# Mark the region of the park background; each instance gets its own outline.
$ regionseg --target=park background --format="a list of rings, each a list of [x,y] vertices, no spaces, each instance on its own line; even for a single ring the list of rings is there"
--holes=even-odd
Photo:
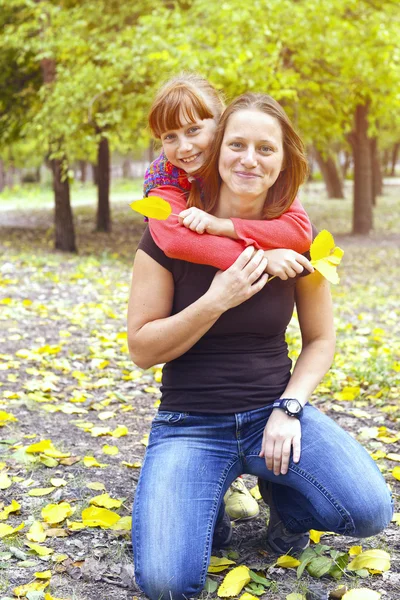
[[[141,198],[144,169],[159,151],[146,126],[146,113],[161,81],[184,70],[203,74],[230,99],[247,90],[267,92],[282,103],[307,145],[312,174],[299,195],[316,227],[329,229],[345,253],[340,269],[341,283],[333,287],[338,343],[334,365],[314,395],[312,401],[360,440],[377,462],[393,492],[397,511],[399,495],[399,436],[400,309],[398,296],[400,164],[400,20],[397,0],[274,0],[253,2],[194,0],[184,2],[93,0],[0,0],[0,254],[0,597],[39,600],[57,598],[80,600],[144,598],[133,582],[129,515],[150,425],[159,397],[160,367],[142,371],[129,360],[126,336],[126,309],[133,258],[144,224],[129,208],[129,202]],[[382,535],[360,542],[326,534],[313,547],[319,554],[299,578],[294,567],[281,568],[265,550],[265,507],[254,522],[236,524],[232,549],[224,555],[257,574],[243,590],[261,598],[326,599],[339,585],[372,590],[386,600],[400,598],[399,517]],[[349,554],[360,543],[364,550],[386,551],[392,560],[371,558],[351,571]],[[226,570],[209,575],[205,597],[215,598]],[[295,317],[287,333],[293,359],[300,352],[298,328]],[[87,509],[105,510],[100,526]],[[353,599],[367,600],[366,591]]]

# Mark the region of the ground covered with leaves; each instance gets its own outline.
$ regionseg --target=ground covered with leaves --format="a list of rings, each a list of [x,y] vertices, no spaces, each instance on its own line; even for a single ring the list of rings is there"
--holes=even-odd
[[[23,193],[16,209],[5,202],[0,215],[0,598],[95,600],[145,598],[134,584],[130,526],[131,508],[150,425],[158,404],[161,373],[159,366],[144,372],[132,364],[127,351],[126,310],[132,261],[144,225],[124,201],[113,204],[113,231],[110,235],[93,233],[94,204],[75,207],[79,256],[53,252],[52,211],[45,206],[36,210],[32,199],[25,209]],[[398,215],[399,188],[392,187],[376,208],[376,231],[368,237],[349,236],[351,201],[327,201],[318,188],[309,187],[303,200],[316,227],[329,229],[346,252],[340,268],[341,283],[333,288],[338,341],[334,365],[314,395],[313,402],[359,440],[374,457],[394,495],[395,510],[399,511],[400,447],[400,309],[398,297],[398,266],[400,259]],[[211,569],[203,597],[216,598],[226,573],[240,574],[247,583],[236,596],[248,591],[253,596],[294,600],[326,598],[339,586],[373,589],[384,600],[400,598],[400,515],[381,535],[361,541],[328,534],[315,535],[311,550],[298,563],[271,555],[265,548],[265,524],[269,511],[261,504],[260,516],[251,522],[235,524],[231,548],[217,555],[225,563]],[[287,332],[293,358],[299,351],[299,334],[295,317]],[[257,481],[247,476],[246,482],[251,489]],[[368,600],[367,591],[353,599]]]

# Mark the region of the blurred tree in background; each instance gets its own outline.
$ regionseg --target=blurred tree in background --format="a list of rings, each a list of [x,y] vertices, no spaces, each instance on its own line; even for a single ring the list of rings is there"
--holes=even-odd
[[[268,92],[281,102],[305,140],[324,177],[329,197],[343,197],[343,179],[352,157],[354,180],[353,233],[367,233],[373,228],[373,203],[382,190],[382,170],[394,175],[400,138],[400,61],[398,4],[393,0],[256,0],[247,6],[238,0],[214,3],[209,0],[190,0],[186,2],[93,0],[0,0],[2,33],[0,37],[1,61],[0,125],[1,151],[0,187],[5,169],[25,164],[36,168],[46,161],[52,168],[55,199],[55,246],[62,250],[72,251],[76,249],[69,185],[72,165],[79,160],[83,172],[88,161],[96,164],[98,194],[97,231],[109,231],[111,227],[109,195],[111,152],[123,155],[148,147],[150,141],[146,127],[146,114],[153,95],[163,80],[183,70],[197,71],[225,92],[228,100],[248,90]]]

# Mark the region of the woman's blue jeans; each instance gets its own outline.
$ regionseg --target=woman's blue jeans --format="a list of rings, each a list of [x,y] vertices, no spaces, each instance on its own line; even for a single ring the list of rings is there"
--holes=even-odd
[[[381,532],[391,520],[393,509],[390,493],[379,470],[364,448],[333,421],[313,406],[305,405],[302,420],[302,448],[300,461],[296,464],[291,460],[287,474],[276,476],[266,466],[265,459],[259,457],[263,431],[271,412],[270,407],[229,415],[216,415],[159,411],[153,422],[148,445],[136,492],[133,515],[133,540],[136,582],[151,600],[188,598],[199,593],[204,585],[210,557],[215,523],[223,515],[222,502],[227,488],[240,474],[251,474],[272,482],[274,503],[287,530],[300,533],[312,529],[335,532],[346,536],[367,537]]]

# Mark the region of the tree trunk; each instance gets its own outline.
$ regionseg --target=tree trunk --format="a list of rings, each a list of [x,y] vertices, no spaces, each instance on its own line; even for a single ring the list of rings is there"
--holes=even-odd
[[[111,232],[111,222],[109,196],[110,184],[110,155],[108,139],[105,137],[101,137],[98,147],[97,164],[98,186],[98,199],[97,216],[96,231]]]
[[[400,147],[400,143],[396,143],[393,148],[392,155],[392,165],[391,169],[390,176],[393,177],[395,176],[397,159],[398,159],[398,154]]]
[[[37,166],[35,170],[35,179],[36,183],[40,183],[41,181],[41,166]]]
[[[70,191],[68,179],[65,175],[63,168],[63,161],[58,159],[52,159],[51,165],[53,176],[53,185],[55,197],[55,245],[56,249],[68,252],[76,252],[74,224],[70,200]]]
[[[371,141],[368,135],[368,120],[369,102],[365,105],[357,105],[354,120],[354,131],[348,136],[353,149],[354,171],[353,215],[353,234],[368,234],[373,227],[372,180]]]
[[[128,158],[123,159],[122,170],[123,178],[126,179],[130,179],[131,177],[131,160]]]
[[[325,159],[320,152],[314,147],[314,152],[316,160],[325,182],[328,198],[337,198],[342,199],[344,198],[343,185],[335,162],[330,155]]]
[[[87,174],[87,163],[85,160],[81,160],[79,161],[80,175],[80,180],[83,184],[84,183],[86,182]]]
[[[342,177],[343,181],[345,181],[348,173],[348,171],[351,165],[351,156],[349,152],[346,151],[344,152],[345,160],[342,166]]]
[[[383,181],[381,168],[379,151],[377,143],[377,138],[375,137],[371,139],[371,152],[372,174],[372,193],[373,205],[376,206],[376,198],[382,194],[383,190]]]

